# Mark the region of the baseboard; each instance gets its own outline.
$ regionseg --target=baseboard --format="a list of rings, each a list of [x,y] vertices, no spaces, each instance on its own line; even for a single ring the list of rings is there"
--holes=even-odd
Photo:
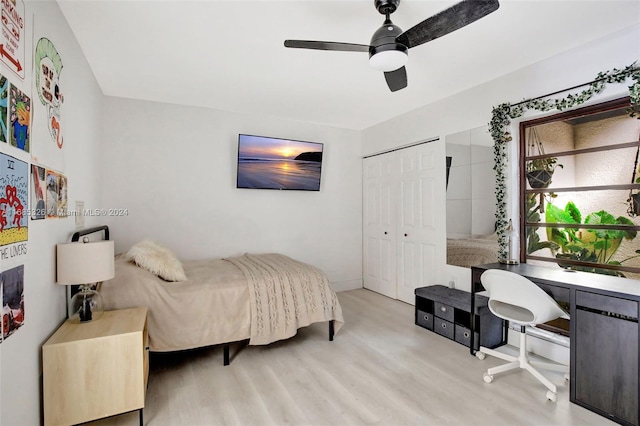
[[[363,284],[362,279],[357,279],[355,280],[344,281],[338,282],[332,282],[331,287],[337,292],[347,291],[352,290],[363,288]]]

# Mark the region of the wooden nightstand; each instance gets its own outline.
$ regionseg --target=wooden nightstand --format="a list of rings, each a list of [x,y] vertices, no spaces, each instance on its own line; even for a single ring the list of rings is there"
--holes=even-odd
[[[140,421],[142,425],[142,410],[144,406],[148,375],[147,307],[112,311],[106,311],[101,319],[85,324],[72,324],[67,320],[42,347],[43,369],[44,425],[59,425],[76,424],[140,409]]]

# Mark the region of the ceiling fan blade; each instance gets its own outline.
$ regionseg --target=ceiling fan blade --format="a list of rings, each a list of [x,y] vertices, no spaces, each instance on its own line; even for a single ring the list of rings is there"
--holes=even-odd
[[[391,91],[394,92],[407,87],[407,76],[406,69],[404,66],[396,70],[384,73],[385,78],[388,86]]]
[[[348,43],[335,42],[317,41],[295,40],[285,40],[284,45],[285,47],[321,50],[342,51],[346,51],[369,52],[369,46],[367,45]]]
[[[493,12],[499,8],[499,2],[496,0],[464,0],[414,26],[398,36],[396,40],[410,48],[420,45],[438,38],[461,28]]]

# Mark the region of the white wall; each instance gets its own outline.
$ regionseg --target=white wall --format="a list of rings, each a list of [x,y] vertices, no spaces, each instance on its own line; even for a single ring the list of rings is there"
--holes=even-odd
[[[601,71],[624,67],[640,59],[640,26],[635,26],[527,67],[442,100],[428,105],[363,131],[362,142],[365,155],[389,149],[432,137],[439,137],[442,152],[441,173],[442,185],[445,185],[445,153],[444,142],[447,135],[486,125],[490,121],[492,108],[504,102],[516,103],[520,100],[535,97],[590,81]],[[508,183],[508,196],[509,210],[513,219],[518,217],[517,205],[518,191],[510,182],[517,182],[517,162],[518,120],[514,120],[511,131],[514,140],[508,148],[513,166]],[[453,280],[458,288],[470,290],[470,269],[439,264],[433,272],[442,284]],[[627,84],[610,85],[604,92],[593,99],[590,104],[627,95]],[[446,216],[437,217],[439,227],[446,230]],[[521,120],[543,115],[535,112],[528,112]],[[444,234],[441,243],[442,250],[447,249]],[[442,200],[443,206],[447,200]]]
[[[153,239],[173,250],[179,258],[186,260],[236,255],[245,252],[279,252],[324,269],[336,290],[362,287],[362,170],[360,133],[285,120],[199,108],[107,97],[104,101],[103,204],[109,208],[128,208],[128,216],[107,218],[118,251],[124,251],[143,238]],[[320,192],[236,189],[237,141],[239,133],[325,143]]]
[[[31,137],[32,147],[53,142],[46,127],[47,113],[32,85],[32,30],[38,37],[45,36],[54,43],[63,61],[63,68],[60,74],[60,87],[64,97],[61,120],[64,136],[64,152],[60,169],[68,178],[68,197],[72,207],[78,198],[96,206],[99,198],[99,176],[94,172],[100,168],[98,152],[101,135],[101,92],[76,41],[54,1],[27,1],[26,6],[26,44],[25,81],[17,85],[31,97],[32,112]],[[74,218],[68,217],[63,219],[29,220],[28,254],[26,258],[24,277],[25,324],[0,345],[1,416],[0,425],[33,425],[41,423],[41,346],[66,317],[65,288],[55,284],[55,244],[69,240],[74,228]],[[0,142],[0,152],[31,162],[30,156]],[[1,64],[0,71],[12,82],[19,82],[17,76]],[[46,166],[53,167],[46,156],[40,156],[39,161]],[[87,224],[92,226],[92,218],[87,218]]]

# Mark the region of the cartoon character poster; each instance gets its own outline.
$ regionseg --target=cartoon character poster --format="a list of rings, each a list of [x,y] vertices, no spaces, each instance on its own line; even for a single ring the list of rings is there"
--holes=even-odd
[[[8,79],[4,76],[0,74],[0,142],[8,142],[7,120],[8,100],[8,89],[9,83]]]
[[[28,164],[13,157],[0,153],[0,246],[2,246],[22,241],[27,241],[28,237],[28,219],[26,213],[28,206]]]
[[[53,43],[48,39],[43,37],[38,40],[35,52],[35,73],[36,87],[41,103],[47,108],[47,123],[51,137],[58,149],[62,149],[63,145],[63,137],[61,121],[61,107],[64,99],[60,88],[60,76],[63,66],[61,58]]]
[[[24,265],[20,265],[0,273],[0,280],[2,299],[2,319],[1,323],[2,333],[2,339],[5,340],[24,324],[25,313],[24,304]]]
[[[29,142],[31,109],[31,101],[29,97],[12,84],[10,84],[9,102],[10,140],[11,145],[26,152],[30,152],[30,146]]]
[[[31,218],[33,220],[45,219],[46,215],[45,188],[45,178],[46,172],[44,168],[33,164],[31,167],[31,192],[30,196]]]
[[[47,218],[51,218],[58,217],[58,208],[59,186],[59,174],[51,170],[46,170],[46,185],[47,189],[46,202],[46,214]]]

